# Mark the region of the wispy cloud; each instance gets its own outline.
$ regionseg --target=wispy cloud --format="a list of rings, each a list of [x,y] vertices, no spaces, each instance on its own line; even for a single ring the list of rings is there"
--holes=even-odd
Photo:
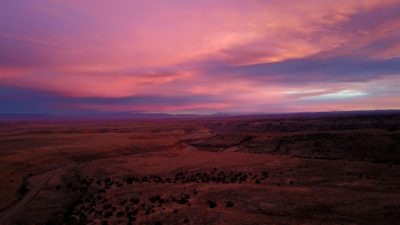
[[[134,1],[122,0],[117,3],[104,0],[80,1],[23,0],[23,1],[0,1],[0,79],[1,107],[3,111],[46,111],[71,110],[75,112],[91,110],[128,111],[212,112],[227,111],[252,112],[330,110],[333,106],[337,109],[363,109],[400,108],[400,94],[396,89],[400,84],[400,5],[398,0],[320,1],[308,0],[297,2],[282,0],[250,1],[245,0],[199,1],[168,0],[162,1]]]
[[[395,75],[400,75],[400,58],[394,58],[381,60],[379,59],[372,59],[357,57],[313,58],[315,57],[307,57],[309,58],[293,59],[277,62],[267,63],[221,68],[211,71],[211,73],[216,73],[227,76],[238,77],[244,77],[266,82],[299,83],[303,84],[317,82],[353,82],[366,81],[384,76]]]

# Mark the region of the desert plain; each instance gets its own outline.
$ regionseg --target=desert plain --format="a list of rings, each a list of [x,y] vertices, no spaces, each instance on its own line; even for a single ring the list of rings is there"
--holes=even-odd
[[[0,224],[47,224],[156,224],[315,224],[400,224],[400,114],[383,115],[356,115],[257,117],[233,117],[125,120],[0,121]]]

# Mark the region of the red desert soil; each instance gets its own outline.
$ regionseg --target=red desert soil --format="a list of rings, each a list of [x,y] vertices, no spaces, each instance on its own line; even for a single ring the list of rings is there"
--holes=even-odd
[[[307,118],[221,118],[190,120],[116,121],[20,122],[0,122],[0,224],[211,224],[395,224],[400,218],[400,116]]]

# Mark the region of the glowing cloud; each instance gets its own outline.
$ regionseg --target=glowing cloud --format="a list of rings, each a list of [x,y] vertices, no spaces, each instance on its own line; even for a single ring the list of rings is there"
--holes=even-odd
[[[81,113],[89,111],[129,111],[189,113],[220,112],[273,112],[400,108],[400,92],[396,87],[400,86],[400,0],[350,0],[328,1],[307,0],[298,2],[282,0],[251,1],[245,0],[198,1],[168,0],[133,1],[129,0],[109,1],[103,0],[81,1],[23,0],[19,1],[5,0],[0,3],[0,112]]]

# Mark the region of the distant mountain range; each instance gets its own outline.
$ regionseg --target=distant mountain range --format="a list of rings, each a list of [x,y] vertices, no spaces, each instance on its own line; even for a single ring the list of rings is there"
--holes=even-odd
[[[223,118],[247,118],[251,119],[258,118],[274,119],[285,118],[306,118],[325,117],[348,116],[362,116],[385,115],[400,115],[400,110],[360,110],[358,111],[342,111],[320,112],[308,112],[286,113],[254,113],[250,114],[232,113],[201,114],[180,114],[158,113],[132,112],[102,113],[98,113],[75,115],[38,114],[28,113],[0,113],[0,120],[63,120],[67,119],[78,120],[82,120],[121,119],[136,119],[141,120],[164,119],[190,119]]]

